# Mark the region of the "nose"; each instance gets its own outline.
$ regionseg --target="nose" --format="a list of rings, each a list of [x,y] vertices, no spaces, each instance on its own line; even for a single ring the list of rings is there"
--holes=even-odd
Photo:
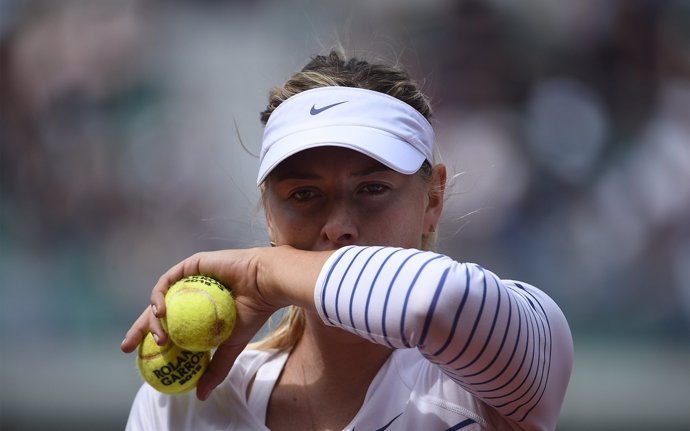
[[[321,239],[328,248],[333,247],[338,248],[347,245],[356,243],[358,236],[358,232],[355,211],[347,205],[339,203],[333,205],[328,212],[321,233]]]

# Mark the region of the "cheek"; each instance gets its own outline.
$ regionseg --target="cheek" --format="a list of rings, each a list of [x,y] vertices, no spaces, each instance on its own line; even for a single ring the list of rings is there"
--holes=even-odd
[[[319,235],[319,228],[316,215],[313,217],[306,217],[302,214],[294,211],[288,208],[278,207],[271,216],[271,224],[276,240],[282,244],[288,244],[296,248],[305,249],[309,249]]]
[[[421,245],[423,230],[423,214],[422,209],[408,203],[404,205],[397,205],[375,215],[371,214],[363,214],[361,218],[362,222],[360,232],[363,238],[368,243],[380,245],[388,245],[409,248],[419,248]]]

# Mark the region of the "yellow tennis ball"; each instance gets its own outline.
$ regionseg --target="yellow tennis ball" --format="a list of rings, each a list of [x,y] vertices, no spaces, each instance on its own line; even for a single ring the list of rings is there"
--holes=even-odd
[[[195,387],[207,367],[210,357],[210,351],[194,352],[182,349],[170,341],[164,346],[159,346],[149,332],[138,348],[137,365],[139,371],[144,380],[155,389],[165,394],[176,394],[188,391]]]
[[[166,316],[161,319],[161,323],[173,342],[184,349],[195,351],[206,351],[215,348],[231,334],[236,318],[236,312],[235,303],[230,291],[219,282],[209,277],[199,275],[187,277],[177,282],[171,286],[165,296]]]

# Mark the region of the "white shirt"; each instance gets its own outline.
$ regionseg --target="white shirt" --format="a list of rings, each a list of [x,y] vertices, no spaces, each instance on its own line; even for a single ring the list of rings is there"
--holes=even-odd
[[[522,283],[502,280],[475,264],[462,264],[437,253],[387,247],[352,247],[339,249],[322,268],[315,291],[316,307],[323,321],[395,349],[369,386],[364,403],[345,430],[445,430],[554,429],[568,382],[572,365],[572,340],[566,320],[554,302],[538,289]],[[127,430],[265,430],[265,414],[271,392],[287,358],[288,352],[245,351],[239,356],[228,377],[205,402],[198,401],[193,392],[171,396],[158,393],[147,385],[142,386],[135,399],[127,426]],[[247,392],[249,382],[257,375],[249,396]]]

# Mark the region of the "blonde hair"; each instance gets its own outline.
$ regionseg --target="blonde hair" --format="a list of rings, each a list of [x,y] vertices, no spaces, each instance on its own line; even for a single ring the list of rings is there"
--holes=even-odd
[[[345,55],[333,50],[327,55],[315,56],[302,70],[291,77],[283,84],[272,88],[269,94],[269,101],[265,110],[261,112],[261,122],[265,125],[272,112],[284,101],[296,94],[310,89],[329,86],[340,86],[362,88],[381,92],[397,98],[419,111],[427,120],[431,120],[432,112],[428,98],[420,89],[416,82],[410,78],[407,72],[397,67],[369,62],[355,58],[346,59]],[[287,310],[278,324],[265,338],[250,345],[249,348],[263,350],[272,349],[287,350],[293,347],[302,335],[305,327],[304,309],[291,305]],[[432,165],[427,160],[419,170],[420,176],[426,181],[431,182],[433,175]],[[422,238],[422,249],[433,250],[436,242],[436,233],[432,232]]]

